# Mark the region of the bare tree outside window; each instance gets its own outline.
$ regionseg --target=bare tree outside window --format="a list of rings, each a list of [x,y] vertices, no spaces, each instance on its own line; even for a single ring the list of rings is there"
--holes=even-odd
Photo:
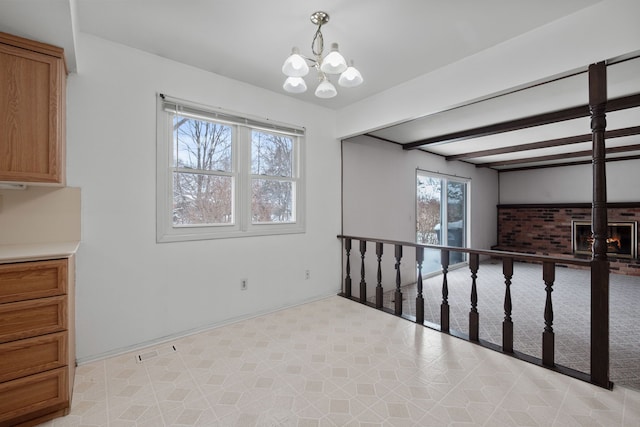
[[[439,228],[441,221],[441,179],[432,177],[419,175],[417,185],[417,243],[440,245],[439,232]]]
[[[251,217],[253,223],[281,222],[292,222],[296,220],[293,210],[295,187],[293,180],[293,141],[291,137],[253,130],[252,134],[251,149],[251,172],[252,176],[251,195]]]
[[[174,132],[173,155],[174,170],[173,185],[173,225],[228,224],[233,222],[233,190],[232,161],[232,126],[175,115],[173,123]]]

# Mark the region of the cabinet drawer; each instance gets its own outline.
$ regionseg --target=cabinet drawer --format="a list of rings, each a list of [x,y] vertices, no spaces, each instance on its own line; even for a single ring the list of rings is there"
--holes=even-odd
[[[61,332],[23,340],[13,341],[8,343],[0,344],[0,382],[8,381],[44,371],[62,367],[67,364],[66,356],[67,352],[67,332]]]
[[[66,293],[66,286],[68,274],[67,259],[52,260],[7,264],[0,264],[0,303],[12,302],[30,299],[61,295]]]
[[[0,343],[62,331],[66,329],[67,317],[66,296],[53,297],[5,304],[0,304]]]
[[[0,426],[11,426],[35,417],[67,407],[69,402],[67,383],[67,373],[65,367],[0,384]]]

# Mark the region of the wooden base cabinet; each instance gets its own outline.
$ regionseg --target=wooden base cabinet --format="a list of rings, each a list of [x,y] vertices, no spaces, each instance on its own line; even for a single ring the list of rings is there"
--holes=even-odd
[[[74,313],[74,257],[60,259],[0,264],[0,427],[34,425],[69,413],[75,370]]]

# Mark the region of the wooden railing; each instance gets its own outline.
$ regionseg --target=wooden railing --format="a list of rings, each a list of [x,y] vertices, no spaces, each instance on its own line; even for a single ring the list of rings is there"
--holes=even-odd
[[[589,373],[581,372],[555,363],[555,336],[553,328],[554,311],[552,293],[555,280],[556,265],[571,265],[591,269],[591,299],[605,302],[608,308],[608,262],[604,261],[534,255],[492,250],[484,250],[419,244],[407,242],[343,235],[339,235],[345,251],[343,288],[340,295],[370,306],[411,320],[417,323],[519,358],[609,389],[613,386],[609,379],[609,349],[608,310],[591,310],[591,339],[590,346],[591,364]],[[514,260],[542,264],[542,281],[545,287],[545,301],[543,317],[541,358],[514,351],[511,287]],[[477,278],[480,256],[501,259],[504,279],[504,300],[490,302],[497,305],[502,304],[504,311],[504,319],[502,323],[502,346],[480,340],[478,305]],[[451,329],[448,279],[450,256],[452,252],[467,254],[468,266],[471,274],[470,293],[469,336]],[[423,277],[422,273],[425,249],[440,250],[442,285],[439,323],[425,322],[424,312]],[[401,271],[401,263],[413,263],[413,260],[403,260],[403,248],[415,248],[416,287],[415,318],[403,313],[403,295]],[[393,246],[393,260],[395,272],[394,309],[383,307],[383,296],[384,292],[382,262],[385,246]],[[365,263],[368,243],[375,244],[377,272],[375,291],[375,301],[368,301]],[[354,296],[352,290],[351,256],[354,241],[359,242],[360,278],[358,295]],[[602,318],[605,312],[608,318]]]

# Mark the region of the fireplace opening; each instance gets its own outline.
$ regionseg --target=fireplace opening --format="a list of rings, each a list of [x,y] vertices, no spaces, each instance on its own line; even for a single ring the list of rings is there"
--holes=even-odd
[[[637,253],[637,223],[632,221],[627,222],[608,222],[607,254],[613,256],[627,258],[635,258]],[[577,254],[591,254],[592,250],[593,238],[591,230],[591,223],[587,221],[572,221],[572,230],[573,252]]]

